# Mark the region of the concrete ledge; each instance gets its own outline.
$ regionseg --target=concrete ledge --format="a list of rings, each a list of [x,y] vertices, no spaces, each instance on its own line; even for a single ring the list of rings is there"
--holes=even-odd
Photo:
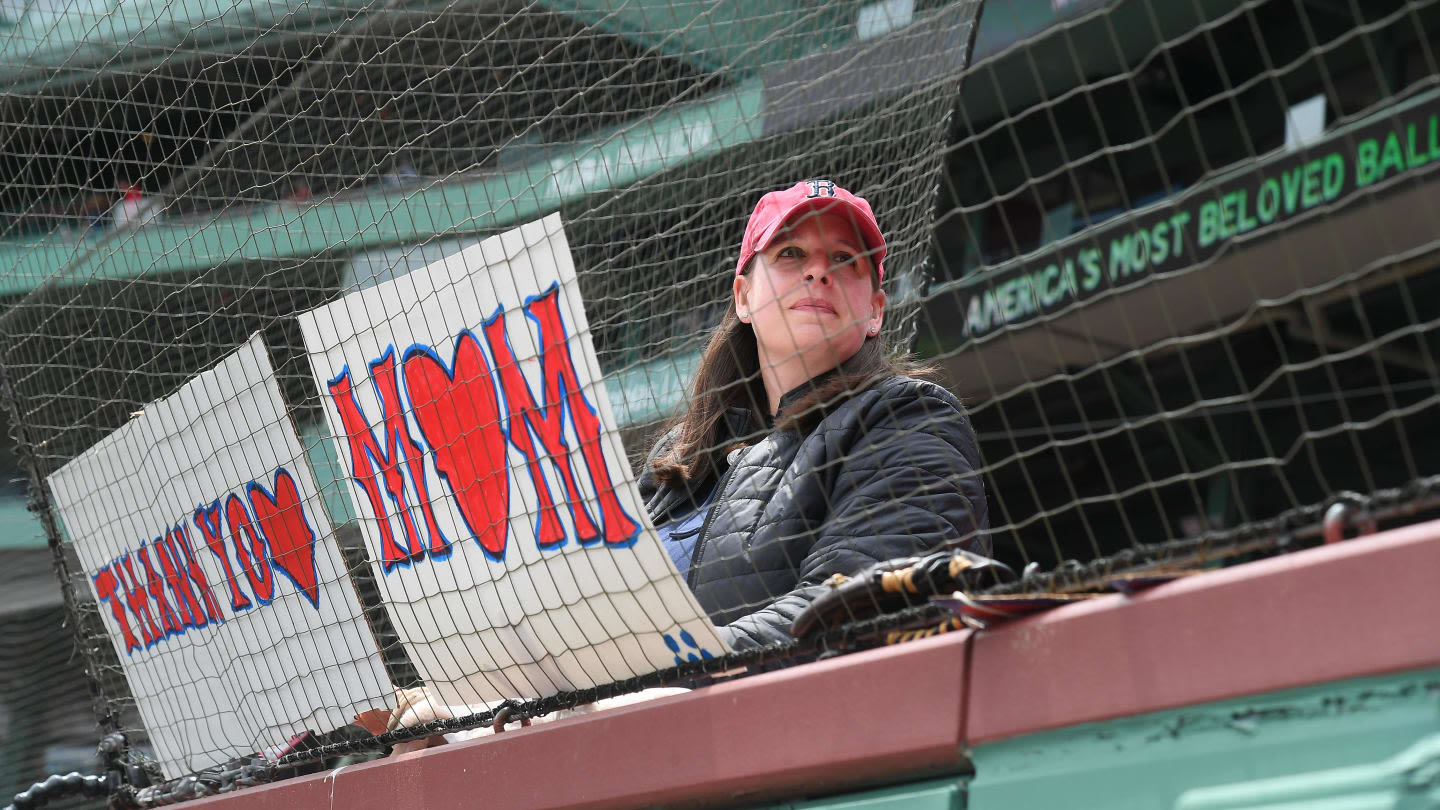
[[[1440,522],[1433,522],[1226,569],[1159,586],[1134,597],[1106,597],[1032,617],[975,637],[965,738],[973,744],[1059,727],[1323,682],[1440,665],[1440,633],[1436,629],[1440,597]]]
[[[585,808],[728,804],[828,793],[964,770],[967,747],[1034,732],[1336,680],[1440,666],[1440,586],[1440,521],[1205,574],[1151,589],[1135,597],[1104,597],[977,634],[961,632],[747,678],[649,702],[203,800],[194,806],[258,809],[338,806],[358,810],[424,807]]]
[[[384,810],[421,807],[431,810],[483,806],[512,809],[557,807],[598,808],[722,803],[825,792],[961,769],[964,764],[960,736],[965,646],[971,634],[962,632],[724,683],[686,694],[475,740],[202,800],[186,806],[256,810],[325,807]]]

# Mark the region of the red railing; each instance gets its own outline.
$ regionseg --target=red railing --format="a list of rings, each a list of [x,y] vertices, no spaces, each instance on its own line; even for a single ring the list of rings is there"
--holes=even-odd
[[[732,681],[681,695],[193,802],[195,810],[342,807],[355,810],[572,807],[584,808],[751,803],[803,795],[811,796],[965,770],[968,746],[1048,729],[1317,683],[1440,665],[1440,526],[1437,521],[1178,580],[1132,596],[1107,596],[978,633],[961,632]]]

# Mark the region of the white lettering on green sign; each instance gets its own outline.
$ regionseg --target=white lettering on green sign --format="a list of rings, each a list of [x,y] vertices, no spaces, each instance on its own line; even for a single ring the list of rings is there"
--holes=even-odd
[[[1190,211],[1180,210],[1111,238],[1104,250],[1086,246],[1037,270],[1023,270],[970,297],[966,313],[966,330],[972,337],[988,332],[1099,290],[1103,284],[1122,285],[1168,264],[1196,260],[1185,235],[1194,216],[1193,251],[1207,251],[1232,238],[1339,199],[1353,170],[1353,188],[1358,190],[1440,159],[1440,114],[1357,142],[1353,164],[1338,150],[1292,166],[1276,175],[1262,177],[1256,186],[1218,190]]]

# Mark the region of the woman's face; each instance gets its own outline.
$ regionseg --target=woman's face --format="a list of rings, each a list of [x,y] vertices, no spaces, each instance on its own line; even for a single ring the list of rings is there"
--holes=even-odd
[[[734,287],[737,315],[754,329],[763,361],[777,365],[798,357],[810,377],[828,370],[855,355],[867,337],[879,333],[886,295],[875,287],[873,265],[865,253],[865,244],[847,217],[835,212],[809,212],[796,215],[753,260],[748,273],[736,278]]]

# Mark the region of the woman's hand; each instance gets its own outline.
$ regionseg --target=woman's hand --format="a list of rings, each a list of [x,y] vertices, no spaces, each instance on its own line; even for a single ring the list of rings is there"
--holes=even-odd
[[[437,719],[455,718],[457,711],[463,715],[484,711],[484,706],[464,706],[452,707],[439,703],[425,686],[410,689],[396,689],[397,707],[390,715],[385,730],[390,731],[415,726]],[[539,724],[635,704],[690,691],[679,687],[659,687],[604,699],[526,721],[524,725]],[[392,756],[447,743],[445,735],[437,734],[429,737],[396,744],[392,749]],[[504,729],[491,726],[482,726],[477,728],[451,733],[451,739],[458,742],[493,734]]]
[[[386,725],[387,732],[423,724],[438,719],[448,719],[454,716],[449,707],[440,703],[428,692],[425,686],[408,689],[396,688],[397,707],[391,713]],[[436,745],[445,744],[445,739],[441,733],[429,737],[398,743],[393,746],[391,756],[424,749]]]

